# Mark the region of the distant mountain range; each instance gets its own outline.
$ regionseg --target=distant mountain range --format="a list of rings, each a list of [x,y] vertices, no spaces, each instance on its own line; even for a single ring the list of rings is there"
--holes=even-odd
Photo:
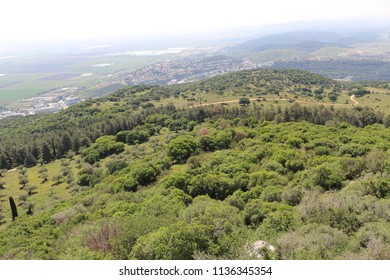
[[[225,48],[226,53],[235,57],[246,58],[255,63],[260,67],[287,68],[306,70],[337,79],[360,80],[390,80],[390,29],[384,26],[378,27],[363,26],[353,28],[340,25],[340,31],[334,31],[332,23],[327,30],[323,25],[317,24],[311,29],[299,29],[292,31],[255,36],[241,43]]]
[[[351,33],[353,34],[310,30],[305,31],[297,31],[263,36],[259,38],[250,40],[232,47],[228,48],[229,51],[234,53],[243,52],[257,52],[266,50],[287,49],[295,49],[307,52],[318,50],[325,47],[333,46],[344,47],[342,48],[350,47],[354,44],[363,43],[368,43],[378,41],[380,37],[379,31],[369,32]]]

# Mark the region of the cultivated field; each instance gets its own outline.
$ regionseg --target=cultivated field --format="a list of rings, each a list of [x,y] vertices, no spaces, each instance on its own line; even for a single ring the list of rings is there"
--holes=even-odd
[[[0,65],[0,73],[5,74],[0,77],[0,104],[5,104],[12,101],[30,97],[55,88],[74,86],[87,88],[92,87],[106,79],[108,74],[114,74],[119,71],[124,72],[130,72],[163,58],[159,56],[100,56],[98,57],[89,57],[81,59],[67,58],[53,58],[53,61],[46,61],[46,59],[30,58],[25,59],[19,58]],[[86,73],[90,73],[93,75],[82,75]]]

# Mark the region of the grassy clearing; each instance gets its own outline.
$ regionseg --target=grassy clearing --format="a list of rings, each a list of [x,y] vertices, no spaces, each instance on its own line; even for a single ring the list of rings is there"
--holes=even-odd
[[[317,100],[313,97],[294,94],[291,89],[287,89],[278,95],[274,94],[269,94],[265,95],[260,93],[256,95],[256,94],[247,95],[246,97],[250,98],[252,103],[261,104],[261,106],[273,106],[277,105],[283,107],[296,103],[303,105],[320,105],[350,108],[354,105],[346,92],[342,92],[336,102],[332,102],[326,98],[322,100]],[[172,97],[158,101],[153,102],[155,106],[167,105],[167,104],[171,103],[180,108],[186,108],[194,106],[198,106],[219,105],[214,103],[219,103],[225,106],[237,106],[239,98],[246,96],[245,95],[235,94],[226,94],[222,95],[215,93],[194,92],[194,93],[181,95],[177,97]],[[384,105],[379,109],[385,110],[389,106],[385,104],[381,104]],[[389,97],[387,104],[390,104],[390,94]],[[238,101],[236,102],[230,102],[232,101]],[[228,102],[225,105],[224,102]],[[366,105],[371,106],[372,104]]]
[[[62,178],[58,183],[52,179],[55,177],[62,174],[61,165],[61,160],[56,160],[55,162],[44,165],[48,170],[48,179],[45,183],[39,176],[39,170],[40,166],[37,166],[27,169],[27,176],[29,180],[28,185],[37,187],[31,196],[27,198],[26,202],[31,202],[34,206],[34,214],[42,213],[58,204],[71,198],[72,196],[71,192],[64,180]],[[17,204],[19,217],[27,216],[26,211],[23,207],[23,201],[20,197],[26,194],[26,190],[20,189],[21,185],[19,182],[19,177],[20,175],[19,170],[15,169],[7,172],[2,180],[5,184],[5,189],[1,191],[1,197],[2,213],[5,217],[3,221],[5,222],[0,228],[6,226],[11,220],[11,214],[8,199],[11,195]],[[70,166],[75,180],[77,180],[77,172],[76,163],[78,156],[75,159],[70,161]]]
[[[390,91],[382,89],[372,88],[368,88],[372,93],[366,95],[362,97],[358,97],[356,98],[359,103],[359,106],[368,106],[372,108],[377,109],[383,112],[388,113],[390,109]]]

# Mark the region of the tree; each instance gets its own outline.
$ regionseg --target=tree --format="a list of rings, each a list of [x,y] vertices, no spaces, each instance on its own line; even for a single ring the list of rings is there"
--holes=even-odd
[[[62,183],[63,175],[57,175],[53,177],[52,180],[54,182],[53,185],[58,185]]]
[[[38,188],[35,186],[26,186],[25,190],[27,191],[28,196],[30,196],[34,194],[34,192],[32,192]]]
[[[76,153],[78,153],[81,146],[81,141],[79,137],[81,136],[79,135],[75,136],[73,136],[73,141],[72,139],[73,145],[72,150]]]
[[[28,167],[32,167],[36,165],[36,158],[29,152],[28,152],[24,160],[24,166]]]
[[[87,137],[85,137],[81,139],[80,143],[81,147],[89,147],[91,143],[91,140]]]
[[[215,145],[216,146],[214,137],[213,137],[209,135],[205,135],[200,138],[200,144],[201,148],[205,151],[211,151],[215,149]]]
[[[106,163],[106,167],[109,174],[113,174],[115,172],[123,169],[128,166],[128,163],[124,160],[115,160],[115,159]]]
[[[60,156],[64,156],[67,152],[73,148],[73,145],[71,135],[70,137],[69,133],[64,133],[61,139],[61,143],[59,149]]]
[[[25,159],[27,155],[27,151],[26,147],[24,147],[20,148],[17,152],[16,158],[16,162],[19,164],[23,164]]]
[[[68,185],[71,185],[74,181],[74,177],[72,173],[70,173],[66,176],[65,181]]]
[[[53,137],[51,140],[51,144],[52,150],[53,151],[52,154],[54,159],[58,157],[57,156],[56,146],[54,142],[54,141]]]
[[[29,202],[27,206],[26,204],[26,210],[27,208],[26,214],[30,216],[34,214],[33,213],[34,203],[33,205],[30,201],[30,204]]]
[[[25,189],[24,188],[29,181],[28,176],[24,175],[21,174],[19,177],[19,182],[22,186],[21,189]]]
[[[239,100],[239,104],[243,106],[248,106],[250,104],[250,100],[247,98],[240,98]]]
[[[334,94],[330,94],[328,97],[331,102],[336,102],[338,98],[338,96]]]
[[[196,150],[198,146],[198,143],[193,139],[189,137],[181,136],[171,141],[166,147],[167,152],[169,156],[170,156],[177,161],[177,162],[182,163],[190,157]]]
[[[90,182],[90,175],[88,174],[82,174],[79,178],[77,182],[78,185],[83,186],[89,186]]]
[[[11,164],[9,158],[5,155],[7,154],[0,154],[0,170],[8,169],[11,168]]]
[[[98,161],[99,161],[99,152],[96,150],[92,148],[86,148],[83,153],[85,157],[84,159],[87,163],[92,164],[93,164]]]
[[[217,174],[210,173],[206,173],[208,174],[203,174],[196,176],[190,181],[190,185],[188,189],[189,194],[194,197],[207,194],[214,199],[218,199],[223,200],[234,192],[237,188],[233,180],[226,175],[222,173],[215,173]]]
[[[144,163],[135,167],[133,173],[134,178],[138,184],[145,186],[156,180],[158,173],[155,167],[149,163]],[[133,190],[133,185],[135,184],[131,183],[131,187],[128,189]]]
[[[47,182],[48,178],[48,172],[47,174],[48,169],[44,166],[41,166],[38,172],[39,174],[39,178],[43,179],[42,180],[42,184],[43,183]]]
[[[128,132],[126,139],[127,143],[130,145],[139,144],[137,143],[142,143],[148,140],[148,138],[150,135],[148,130],[144,129],[137,129],[139,130],[135,130]]]
[[[316,184],[321,186],[322,187],[327,190],[336,189],[338,189],[342,187],[343,177],[341,173],[340,169],[337,165],[333,165],[325,163],[313,169],[313,175],[315,176],[315,180]]]
[[[35,159],[38,159],[40,156],[40,150],[36,144],[37,143],[34,143],[31,149],[31,153]]]
[[[12,220],[14,221],[18,215],[17,208],[13,198],[11,197],[9,197],[9,199],[12,215]]]
[[[127,139],[128,134],[129,136],[130,131],[121,131],[117,133],[116,136],[116,140],[117,142],[121,142],[126,143]]]
[[[49,145],[45,142],[44,144],[43,142],[42,149],[42,158],[45,163],[49,162],[50,161],[53,159],[53,156],[50,149]]]
[[[138,183],[133,177],[129,175],[124,175],[126,176],[122,176],[114,180],[112,184],[112,189],[116,191],[120,191],[123,190],[129,192],[133,192],[137,191]]]

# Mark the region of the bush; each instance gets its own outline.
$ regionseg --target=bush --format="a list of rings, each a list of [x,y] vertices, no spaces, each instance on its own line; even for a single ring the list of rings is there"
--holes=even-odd
[[[290,260],[288,259],[303,260],[316,260],[314,259],[323,260],[336,259],[344,250],[347,244],[347,235],[338,230],[325,225],[313,224],[308,224],[293,232],[283,235],[278,241],[278,246],[281,259]]]
[[[115,140],[115,136],[103,136],[99,138],[98,138],[94,144],[93,144],[88,148],[87,148],[83,151],[83,155],[86,162],[92,164],[98,161],[98,160],[106,157],[113,154],[118,154],[124,151],[124,144],[120,142],[118,144]]]
[[[88,149],[84,150],[84,158],[85,162],[90,163],[88,164],[93,164],[98,161],[99,161],[100,157],[99,152],[95,150],[92,148],[86,148]]]
[[[327,190],[334,189],[340,189],[342,186],[343,177],[339,166],[334,166],[326,163],[314,168],[313,172],[315,175],[315,181],[317,185],[319,185]]]
[[[292,160],[288,160],[285,165],[288,170],[295,172],[302,170],[304,170],[304,164],[303,160],[298,159],[294,160],[294,159]]]
[[[365,146],[360,144],[349,144],[345,145],[344,144],[341,148],[340,146],[340,154],[342,155],[346,155],[348,154],[352,156],[352,157],[356,157],[365,155],[369,150],[370,149]]]
[[[148,140],[148,138],[150,135],[149,131],[145,129],[136,129],[138,130],[133,130],[127,133],[126,142],[130,145],[132,145],[142,143]]]
[[[116,134],[116,141],[119,142],[126,143],[126,139],[128,135],[131,132],[127,130],[125,131],[121,131]]]
[[[205,135],[200,138],[200,147],[205,151],[211,151],[215,150],[216,146],[215,140],[214,137],[213,137],[209,135]]]
[[[188,189],[189,194],[193,197],[206,194],[215,199],[219,199],[223,200],[234,192],[234,191],[238,189],[235,184],[233,180],[222,173],[208,173],[206,174],[202,174],[195,177],[191,179]]]
[[[207,247],[208,239],[205,226],[197,223],[189,224],[182,222],[166,227],[160,228],[160,229],[145,236],[140,237],[132,250],[130,257],[141,260],[188,260],[193,259],[193,256],[196,251],[204,251]]]
[[[250,104],[250,100],[247,98],[240,98],[239,100],[239,104],[244,106],[248,106]]]
[[[194,154],[198,146],[198,144],[195,140],[190,137],[181,136],[177,138],[169,142],[169,143],[166,147],[167,152],[170,157],[171,157],[179,163],[183,163],[193,154]]]
[[[77,183],[79,184],[77,185],[84,186],[89,186],[90,182],[90,175],[86,174],[82,174],[79,178]]]
[[[148,163],[144,163],[139,165],[134,168],[132,173],[135,179],[140,185],[145,186],[155,181],[158,174],[156,168],[152,165]]]
[[[161,181],[161,185],[168,189],[172,187],[183,190],[183,191],[188,192],[187,188],[189,180],[189,176],[185,173],[177,173],[166,177],[162,180]]]
[[[111,160],[106,164],[107,170],[109,174],[113,174],[116,170],[117,171],[124,169],[128,165],[126,161],[122,160]]]
[[[117,191],[120,190],[128,191],[129,192],[133,192],[137,191],[138,183],[132,176],[126,175],[118,178],[113,181],[113,189]]]

